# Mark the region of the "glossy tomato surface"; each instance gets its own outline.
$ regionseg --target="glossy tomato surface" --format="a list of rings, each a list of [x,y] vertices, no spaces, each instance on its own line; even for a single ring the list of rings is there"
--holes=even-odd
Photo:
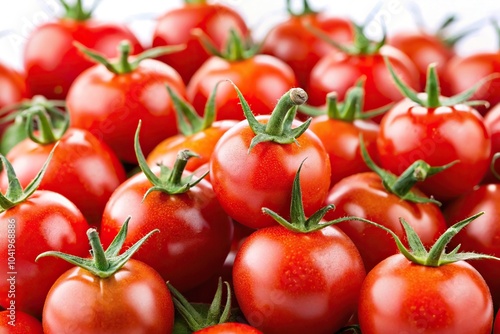
[[[16,310],[14,305],[11,310],[0,311],[0,333],[5,334],[44,334],[43,331],[41,322],[36,318],[24,312]]]
[[[387,191],[378,175],[372,172],[363,172],[346,177],[333,186],[329,192],[326,203],[335,205],[335,209],[328,212],[325,217],[326,221],[348,216],[354,216],[364,218],[387,227],[399,236],[401,240],[405,240],[405,233],[399,219],[404,218],[414,229],[426,247],[432,246],[437,239],[446,229],[446,222],[438,206],[430,203],[424,204],[407,201]],[[354,220],[350,220],[336,225],[344,231],[356,245],[363,259],[367,272],[384,259],[399,252],[392,237],[388,233],[377,227],[366,223]],[[423,198],[427,196],[417,189],[413,188],[414,192]]]
[[[234,219],[240,223],[252,228],[260,228],[277,224],[271,217],[262,213],[262,207],[266,207],[285,217],[289,217],[292,184],[300,164],[304,161],[300,181],[306,215],[310,215],[321,208],[329,188],[331,170],[328,156],[323,145],[317,136],[309,130],[297,138],[297,142],[289,144],[280,144],[272,142],[263,142],[256,145],[249,151],[250,143],[255,135],[249,126],[247,121],[241,121],[225,133],[216,145],[210,164],[210,179],[212,183],[218,200],[226,212]],[[266,124],[270,116],[257,116],[258,121]],[[299,126],[299,122],[295,120],[293,127]]]
[[[99,278],[88,271],[77,267],[70,269],[60,276],[49,291],[44,308],[42,323],[45,334],[95,333],[110,334],[119,333],[142,334],[154,334],[171,333],[173,326],[174,308],[170,293],[162,277],[150,267],[141,262],[131,259],[122,268],[109,278]]]
[[[427,267],[413,264],[402,255],[398,254],[385,260],[369,272],[361,288],[360,301],[358,312],[359,323],[363,334],[412,333],[441,334],[490,334],[492,328],[493,314],[492,300],[485,282],[476,270],[466,262],[462,261],[437,267]]]
[[[70,128],[60,140],[39,187],[40,190],[50,190],[62,194],[76,205],[84,215],[88,223],[95,226],[99,224],[107,201],[113,192],[125,179],[125,171],[115,154],[111,151],[109,147],[101,142],[86,130]],[[36,175],[47,159],[55,144],[40,145],[28,138],[18,144],[7,154],[7,158],[12,165],[23,188],[27,186]],[[0,189],[6,189],[8,182],[6,172],[0,172]]]
[[[253,327],[243,323],[229,322],[231,323],[223,323],[205,328],[195,332],[198,334],[262,334],[263,332]]]
[[[294,72],[287,64],[275,57],[261,54],[244,60],[236,61],[230,61],[214,56],[210,58],[196,71],[187,87],[187,97],[195,109],[201,114],[215,86],[219,81],[230,80],[239,88],[255,115],[271,114],[278,100],[289,90],[297,86],[297,82]],[[226,119],[241,120],[245,119],[235,88],[228,82],[223,82],[218,87],[215,100],[215,110],[218,120]]]
[[[29,94],[27,91],[24,75],[14,69],[10,67],[6,64],[0,63],[0,109],[5,107],[21,101],[22,99],[27,98]],[[1,136],[7,124],[1,122],[0,127],[0,134]],[[5,115],[0,113],[0,117]]]
[[[68,94],[67,103],[71,126],[88,130],[99,139],[105,142],[116,153],[120,160],[131,163],[137,163],[134,148],[134,136],[139,120],[142,120],[142,127],[149,133],[141,140],[141,146],[146,156],[154,147],[167,137],[177,134],[176,118],[173,104],[165,86],[168,85],[181,96],[185,96],[185,86],[177,72],[169,66],[159,61],[151,59],[142,60],[137,69],[125,74],[114,74],[106,69],[103,65],[97,65],[82,73],[75,81]]]
[[[280,225],[257,230],[245,240],[236,256],[233,269],[233,279],[236,296],[241,310],[250,324],[267,334],[278,333],[333,333],[345,325],[356,309],[361,284],[365,276],[365,271],[358,251],[350,239],[336,227],[326,227],[319,231],[308,233],[298,233],[290,231]]]
[[[46,295],[52,285],[60,275],[73,266],[58,258],[43,258],[35,262],[35,258],[42,252],[53,250],[83,256],[88,256],[88,240],[85,233],[89,227],[83,216],[74,204],[61,195],[50,191],[38,190],[29,199],[12,208],[0,213],[0,220],[4,223],[0,224],[0,261],[5,264],[5,269],[9,263],[8,270],[0,270],[0,305],[6,309],[10,304],[11,300],[15,300],[16,310],[25,312],[34,316],[40,318]],[[13,281],[15,286],[10,286]]]
[[[458,160],[455,165],[419,183],[419,188],[429,196],[433,196],[439,200],[447,200],[460,195],[470,190],[482,180],[489,166],[491,146],[490,134],[484,123],[482,116],[475,110],[465,105],[458,105],[450,107],[424,108],[406,99],[387,112],[382,120],[377,144],[381,166],[386,169],[398,175],[419,158],[432,166],[442,166]]]
[[[128,234],[123,247],[131,246],[150,231],[158,228],[160,233],[143,245],[139,251],[135,253],[134,258],[144,262],[159,272],[165,281],[169,280],[175,288],[182,292],[193,288],[207,280],[221,268],[230,249],[233,230],[232,222],[218,202],[208,181],[202,180],[195,186],[184,193],[171,195],[160,191],[153,191],[143,200],[145,194],[152,185],[141,172],[125,181],[113,194],[105,208],[101,225],[101,240],[105,246],[109,245],[129,215],[132,216],[128,228]]]
[[[114,57],[118,55],[117,48],[121,41],[127,40],[131,43],[133,53],[139,53],[143,51],[143,47],[133,33],[125,26],[115,23],[100,22],[91,19],[81,21],[63,18],[56,21],[43,24],[37,27],[31,34],[26,42],[23,61],[26,74],[26,82],[31,95],[42,95],[49,99],[65,99],[71,84],[82,71],[96,64],[90,60],[73,45],[75,41],[108,57]]]
[[[157,20],[153,35],[153,39],[152,43],[153,47],[160,46],[185,44],[186,48],[179,52],[161,56],[158,59],[170,65],[178,71],[186,84],[197,70],[212,55],[203,47],[198,38],[193,33],[193,29],[201,29],[213,42],[216,47],[220,50],[225,46],[230,34],[231,29],[236,30],[240,35],[249,36],[249,31],[245,21],[241,15],[233,9],[223,4],[215,2],[209,3],[205,1],[191,1],[191,4],[186,1],[183,5],[177,8],[172,9],[160,16]]]
[[[484,122],[486,126],[490,133],[491,143],[491,160],[495,154],[500,152],[500,103],[488,110],[484,117]],[[490,167],[487,171],[482,183],[496,183],[500,182],[498,178],[493,174]],[[500,172],[500,161],[496,161],[493,167],[497,174]],[[490,166],[491,168],[491,163],[494,161],[491,161]]]

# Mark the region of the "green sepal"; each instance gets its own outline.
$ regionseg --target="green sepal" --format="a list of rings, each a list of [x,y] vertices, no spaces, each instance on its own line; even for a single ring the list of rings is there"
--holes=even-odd
[[[173,302],[177,313],[181,316],[184,321],[179,324],[179,326],[186,325],[188,326],[184,329],[190,331],[190,333],[212,326],[230,321],[232,312],[231,303],[231,290],[228,282],[224,281],[227,292],[227,298],[223,309],[222,306],[222,290],[223,286],[222,279],[219,277],[217,289],[211,304],[204,307],[197,307],[189,302],[173,285],[168,282],[166,283],[171,293]],[[174,330],[175,334],[179,332]]]
[[[292,0],[286,0],[286,8],[289,15],[298,17],[301,16],[318,14],[318,12],[313,10],[309,4],[308,0],[303,0],[302,3],[302,11],[298,12],[294,12],[292,8],[291,1]]]
[[[229,37],[222,51],[220,51],[210,37],[200,28],[194,28],[191,32],[200,42],[207,52],[212,55],[226,60],[232,62],[242,61],[254,57],[261,50],[262,44],[254,44],[249,37],[245,39],[240,35],[236,29],[232,28],[229,31]]]
[[[389,192],[405,200],[416,203],[432,203],[439,206],[442,204],[433,198],[423,197],[418,195],[412,191],[413,186],[418,182],[422,182],[428,178],[449,168],[459,161],[454,161],[445,165],[434,167],[422,160],[418,160],[413,163],[399,176],[392,173],[377,166],[368,153],[366,149],[362,135],[360,135],[360,149],[362,157],[367,166],[380,177],[385,189]]]
[[[129,216],[124,223],[108,248],[104,251],[96,229],[92,228],[87,230],[87,234],[91,247],[91,252],[92,258],[83,258],[68,254],[56,251],[49,251],[41,253],[36,257],[36,261],[43,257],[51,256],[60,258],[74,265],[84,269],[90,272],[94,275],[101,278],[107,278],[112,276],[122,268],[139,249],[154,233],[159,233],[159,228],[151,231],[120,255],[118,255],[123,246],[127,234],[129,221],[132,218]]]
[[[273,111],[267,124],[260,123],[253,114],[250,107],[237,86],[232,81],[228,80],[233,86],[236,91],[246,119],[255,135],[250,144],[249,151],[256,145],[263,142],[274,142],[280,144],[287,144],[296,143],[296,139],[304,133],[309,127],[312,118],[310,118],[297,127],[292,129],[292,123],[295,118],[297,110],[297,106],[306,102],[307,98],[307,94],[302,88],[292,88],[281,97]]]
[[[97,52],[86,47],[78,41],[74,41],[73,45],[79,49],[83,54],[96,63],[101,64],[107,68],[112,73],[119,75],[126,74],[135,71],[143,60],[148,59],[156,58],[162,55],[168,54],[180,51],[185,49],[186,45],[179,45],[165,46],[152,48],[132,57],[130,56],[131,52],[131,45],[128,40],[124,40],[117,46],[119,56],[117,61],[113,62],[105,56]]]
[[[14,146],[20,142],[28,137],[26,131],[26,122],[22,116],[18,116],[14,118],[14,123],[10,124],[4,131],[0,139],[0,154],[6,155]]]
[[[281,225],[294,232],[301,233],[310,233],[319,230],[337,222],[333,221],[330,223],[326,223],[322,220],[328,211],[334,209],[334,205],[331,204],[324,207],[317,211],[310,217],[306,218],[303,205],[302,194],[300,186],[300,172],[305,160],[301,162],[301,163],[295,175],[292,190],[290,210],[290,221],[289,221],[282,217],[277,213],[267,208],[263,207],[262,212],[270,216]]]
[[[52,149],[42,167],[33,180],[28,184],[24,190],[23,189],[16,175],[12,164],[7,160],[5,156],[0,155],[0,160],[6,172],[8,180],[8,187],[5,195],[0,192],[0,213],[1,213],[27,200],[38,188],[47,169],[48,165],[52,158],[53,154],[59,144],[57,142]]]
[[[85,21],[91,18],[94,11],[99,4],[101,0],[95,0],[91,8],[87,10],[84,9],[82,0],[77,0],[71,5],[65,0],[58,0],[63,7],[65,11],[65,15],[62,17],[69,19],[73,19],[79,21]]]
[[[436,108],[442,106],[446,106],[450,107],[459,104],[474,105],[485,104],[485,101],[468,101],[481,86],[490,81],[496,78],[500,78],[500,73],[495,73],[487,76],[483,78],[470,88],[462,92],[451,97],[444,97],[440,96],[440,87],[436,69],[436,64],[432,63],[428,66],[425,94],[420,94],[404,83],[396,74],[388,58],[384,56],[384,60],[394,82],[403,95],[419,105],[428,108]]]
[[[193,157],[198,157],[197,153],[187,150],[182,150],[178,152],[177,158],[172,169],[159,163],[160,171],[159,176],[155,175],[148,165],[139,143],[139,136],[141,125],[141,121],[139,121],[134,140],[134,147],[139,167],[146,177],[151,182],[152,187],[148,189],[143,198],[143,202],[149,194],[154,191],[160,191],[171,195],[184,193],[197,184],[208,174],[208,171],[200,177],[194,180],[194,174],[190,174],[187,176],[183,176],[188,160]]]
[[[193,135],[211,127],[216,118],[215,103],[217,88],[222,81],[218,81],[215,85],[205,106],[203,117],[200,117],[192,105],[181,99],[179,95],[167,85],[167,90],[173,102],[175,108],[179,130],[184,136]]]

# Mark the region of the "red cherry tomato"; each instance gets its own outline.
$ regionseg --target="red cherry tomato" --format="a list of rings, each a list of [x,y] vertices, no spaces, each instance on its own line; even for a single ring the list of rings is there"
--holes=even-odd
[[[451,240],[450,245],[451,249],[459,245],[461,250],[465,252],[472,252],[500,257],[500,223],[497,218],[500,214],[500,185],[494,184],[486,184],[475,188],[471,191],[448,203],[444,210],[444,214],[449,226],[472,215],[480,211],[484,211],[483,215],[472,222],[456,236]],[[488,285],[493,298],[495,309],[500,308],[500,262],[494,260],[483,259],[469,262],[482,276]]]
[[[264,334],[261,331],[249,325],[242,323],[228,322],[230,323],[223,323],[202,329],[193,333],[200,334]]]
[[[103,54],[107,57],[117,57],[117,47],[121,41],[126,40],[130,41],[134,53],[142,52],[143,48],[138,40],[126,26],[117,23],[101,22],[91,19],[60,18],[56,21],[43,24],[37,27],[31,34],[26,42],[23,61],[26,74],[26,83],[32,95],[41,95],[49,99],[65,99],[69,89],[72,83],[80,73],[95,64],[79,51],[72,43],[76,41]]]
[[[494,323],[494,326],[492,334],[500,334],[500,317],[498,316],[499,312],[497,312]]]
[[[41,322],[37,319],[30,315],[24,312],[15,309],[15,305],[11,310],[0,311],[0,333],[5,334],[44,334]]]
[[[373,172],[365,172],[346,177],[332,187],[325,202],[335,205],[335,210],[331,210],[326,214],[325,219],[330,220],[347,216],[356,216],[373,221],[388,228],[394,232],[404,241],[405,232],[399,221],[400,217],[404,218],[411,225],[427,247],[432,245],[435,241],[446,229],[446,222],[438,206],[432,203],[413,203],[403,199],[385,189],[379,176]],[[382,260],[398,252],[396,245],[389,234],[377,227],[359,221],[351,220],[336,225],[346,233],[356,245],[362,257],[367,271],[369,271]],[[419,197],[428,197],[417,189],[412,189]]]
[[[420,106],[406,98],[386,113],[381,123],[377,144],[381,166],[386,169],[398,175],[415,161],[421,159],[433,166],[442,166],[458,160],[456,164],[419,184],[419,188],[429,196],[433,196],[439,200],[447,200],[460,195],[471,189],[481,181],[485,174],[489,164],[491,145],[490,135],[480,114],[469,106],[463,104],[447,107],[428,108]]]
[[[215,86],[219,81],[229,79],[239,88],[250,106],[258,115],[270,114],[280,97],[290,89],[297,86],[297,80],[293,71],[286,63],[273,56],[259,54],[244,60],[238,61],[229,61],[217,56],[210,57],[196,72],[187,86],[187,98],[198,112],[203,110]],[[228,83],[221,83],[218,88],[215,103],[215,110],[218,120],[226,119],[243,120],[244,115],[239,106],[239,99],[233,87]]]
[[[230,29],[234,29],[244,36],[249,36],[249,31],[244,20],[239,13],[227,6],[217,3],[209,3],[200,0],[194,1],[185,0],[183,5],[179,7],[168,11],[158,18],[153,34],[153,40],[152,44],[154,47],[159,46],[185,44],[186,48],[178,53],[161,56],[158,59],[170,65],[178,71],[186,85],[198,68],[210,57],[210,53],[204,48],[197,37],[191,33],[193,29],[198,28],[205,32],[219,49],[223,47],[228,39]]]
[[[158,144],[167,137],[177,134],[177,128],[174,107],[165,87],[167,84],[180,95],[185,97],[185,87],[178,73],[171,67],[159,61],[151,59],[144,59],[133,71],[122,74],[114,74],[100,64],[89,69],[80,75],[72,85],[67,97],[67,106],[72,127],[86,129],[110,146],[122,161],[133,163],[137,162],[134,150],[134,132],[140,119],[148,130],[148,136],[145,136],[142,145],[146,156]]]
[[[89,227],[82,214],[73,203],[61,195],[51,191],[37,190],[25,201],[5,211],[0,214],[0,236],[0,261],[6,265],[10,263],[13,267],[0,271],[0,303],[4,308],[8,308],[11,302],[15,302],[16,310],[25,312],[40,318],[47,293],[58,277],[73,265],[56,258],[45,258],[35,262],[35,258],[41,253],[48,250],[56,250],[82,256],[88,255],[88,243],[86,235],[86,231]]]
[[[358,316],[362,334],[415,333],[438,334],[473,334],[490,334],[492,329],[493,313],[492,301],[486,284],[480,275],[471,265],[464,261],[460,261],[436,267],[428,267],[412,263],[400,254],[396,254],[383,261],[369,272],[362,286],[359,301]],[[464,320],[465,315],[475,321]]]
[[[84,215],[90,225],[99,225],[105,205],[113,192],[125,179],[125,171],[115,154],[106,146],[86,130],[70,128],[58,142],[58,146],[46,171],[39,187],[40,190],[50,190],[62,194],[76,205]],[[28,138],[13,147],[6,157],[13,166],[23,187],[27,186],[41,168],[55,144],[40,145]],[[6,173],[3,170],[0,174],[0,189],[6,189],[8,184]]]
[[[131,259],[111,277],[105,278],[100,278],[86,270],[78,267],[70,269],[60,276],[49,291],[45,305],[42,319],[44,332],[46,334],[79,333],[77,332],[90,333],[171,333],[173,326],[173,320],[174,308],[169,291],[164,280],[155,270],[141,262]]]
[[[351,21],[345,18],[335,17],[323,11],[314,11],[306,7],[302,13],[290,13],[289,17],[284,21],[275,25],[265,37],[262,47],[262,53],[269,54],[274,56],[284,61],[293,69],[298,80],[299,86],[305,88],[308,82],[311,70],[320,59],[330,53],[336,51],[331,45],[319,38],[308,30],[308,26],[312,26],[322,31],[333,40],[340,43],[349,42],[353,40],[353,34]]]
[[[266,334],[279,333],[333,333],[345,325],[356,309],[361,284],[365,276],[365,271],[358,251],[350,239],[338,227],[329,226],[317,231],[308,233],[292,232],[281,226],[274,226],[257,230],[244,241],[236,256],[233,269],[234,288],[239,305],[248,322]]]
[[[491,145],[490,166],[491,167],[492,160],[494,155],[495,154],[500,152],[500,103],[489,109],[484,118],[484,122],[486,126],[490,133],[491,139]],[[491,168],[487,170],[487,171],[482,183],[496,183],[500,182],[493,174]],[[498,174],[500,171],[500,161],[495,161],[494,165],[492,166]]]

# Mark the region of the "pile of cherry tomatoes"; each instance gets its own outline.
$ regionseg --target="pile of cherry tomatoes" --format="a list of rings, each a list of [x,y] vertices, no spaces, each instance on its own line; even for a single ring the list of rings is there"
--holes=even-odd
[[[26,42],[21,72],[0,63],[0,332],[17,333],[382,333],[500,333],[500,320],[494,321],[500,305],[500,162],[496,153],[500,151],[500,52],[478,52],[459,57],[454,50],[462,35],[451,36],[448,29],[455,21],[451,16],[438,31],[384,32],[379,41],[368,37],[363,24],[314,9],[304,0],[300,11],[287,0],[288,19],[274,25],[261,40],[256,40],[243,17],[235,9],[217,1],[188,0],[158,17],[149,47],[143,46],[131,30],[120,24],[95,20],[81,1],[60,1],[67,15],[36,27]],[[491,27],[500,34],[499,24],[491,21]]]

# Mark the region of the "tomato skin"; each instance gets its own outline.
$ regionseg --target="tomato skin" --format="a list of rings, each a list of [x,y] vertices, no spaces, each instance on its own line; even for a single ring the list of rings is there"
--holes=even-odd
[[[29,93],[27,92],[27,88],[25,82],[24,75],[6,65],[7,64],[0,63],[0,109],[13,104],[19,102],[23,99],[28,97]],[[4,131],[8,124],[0,124],[0,137]],[[4,115],[0,114],[0,118]]]
[[[441,86],[444,95],[451,96],[462,92],[473,86],[479,81],[489,75],[500,72],[500,52],[494,53],[482,52],[484,53],[475,53],[469,56],[463,57],[456,56],[449,61],[445,69]],[[471,98],[471,100],[485,100],[489,102],[490,106],[494,106],[500,102],[500,78],[495,78],[482,85]],[[485,114],[488,108],[479,106],[477,108],[481,114]]]
[[[278,213],[283,217],[289,217],[292,184],[297,170],[302,161],[306,159],[303,165],[300,181],[306,215],[311,215],[316,211],[321,208],[329,188],[331,171],[328,155],[318,137],[309,130],[297,138],[297,143],[287,144],[280,144],[269,142],[258,143],[249,152],[250,142],[256,136],[248,125],[248,121],[241,121],[223,135],[216,146],[210,162],[210,179],[218,200],[226,212],[236,221],[251,228],[259,228],[276,225],[276,221],[269,216],[262,213],[262,207],[266,207]],[[258,122],[267,123],[270,115],[256,116]],[[292,128],[298,126],[301,122],[294,121]]]
[[[114,23],[108,23],[91,20],[81,21],[63,18],[56,21],[43,24],[33,31],[26,42],[23,61],[26,74],[26,83],[32,95],[41,95],[49,99],[65,99],[71,84],[81,72],[95,64],[80,52],[72,43],[76,41],[108,57],[117,57],[117,47],[122,40],[129,40],[134,54],[142,52],[143,48],[138,40],[128,28],[122,25]]]
[[[74,204],[61,195],[54,192],[43,190],[38,190],[24,202],[0,214],[0,221],[6,222],[0,225],[0,235],[4,236],[8,235],[8,223],[12,218],[15,222],[15,272],[15,297],[16,309],[40,318],[45,298],[51,286],[62,273],[69,269],[72,265],[62,260],[54,258],[43,258],[35,263],[35,259],[40,253],[50,250],[54,250],[84,256],[88,255],[88,240],[86,236],[86,231],[89,227],[83,216]],[[10,286],[7,280],[10,276],[7,271],[3,269],[0,273],[0,306],[7,308],[11,299],[8,295]],[[8,260],[9,238],[0,238],[0,262],[7,264]]]
[[[308,25],[320,30],[333,40],[339,43],[351,42],[353,38],[353,31],[351,22],[347,19],[338,17],[334,17],[323,12],[309,14],[299,15],[292,15],[286,20],[274,26],[266,36],[262,46],[262,53],[272,55],[286,62],[294,71],[299,83],[300,87],[306,88],[310,73],[315,64],[323,57],[331,52],[335,52],[331,45],[316,36],[308,30]]]
[[[402,95],[394,83],[382,57],[386,56],[402,80],[415,90],[419,90],[419,76],[416,67],[404,53],[388,45],[384,45],[378,52],[372,55],[350,55],[340,52],[336,52],[323,57],[314,67],[311,72],[308,87],[309,98],[308,103],[314,106],[319,106],[325,103],[327,93],[334,91],[337,92],[340,102],[345,98],[345,94],[349,88],[353,87],[361,76],[365,76],[364,89],[365,89],[364,110],[372,110],[403,99]],[[380,117],[373,118],[379,121]]]
[[[253,57],[239,61],[228,61],[222,58],[214,56],[208,59],[196,72],[187,86],[187,98],[196,110],[201,114],[217,82],[229,79],[237,86],[256,115],[271,114],[278,100],[290,89],[297,86],[297,80],[293,71],[286,63],[273,56],[258,54]],[[215,104],[216,120],[226,119],[241,120],[245,119],[236,91],[230,83],[226,82],[219,84],[216,95]]]
[[[185,97],[185,87],[178,73],[171,67],[159,61],[151,59],[145,59],[139,64],[138,68],[129,73],[116,75],[107,70],[103,65],[97,65],[83,72],[72,85],[67,97],[67,105],[72,127],[85,129],[110,146],[122,161],[133,163],[137,162],[133,145],[135,131],[140,119],[148,134],[140,143],[146,156],[158,144],[167,137],[177,134],[176,118],[173,104],[164,85],[170,85],[181,97]],[[89,100],[89,96],[95,97]]]
[[[459,160],[456,164],[420,183],[419,188],[427,194],[441,201],[445,201],[458,196],[470,190],[482,180],[489,166],[491,143],[490,135],[482,117],[477,111],[466,105],[456,105],[452,107],[424,108],[406,99],[386,113],[381,123],[377,144],[381,166],[386,169],[398,175],[415,161],[421,159],[433,166],[441,166]]]
[[[396,254],[383,261],[368,273],[362,285],[358,310],[359,323],[363,334],[411,333],[446,334],[491,334],[493,316],[493,309],[491,297],[486,284],[477,271],[469,264],[463,261],[436,267],[427,267],[413,264],[401,254]]]
[[[3,311],[0,311],[0,333],[5,334],[44,334],[43,331],[41,322],[37,319],[30,315],[24,312],[16,310],[12,311],[7,310]],[[8,317],[12,314],[13,318]]]
[[[500,334],[500,317],[498,316],[499,312],[497,312],[494,323],[494,326],[492,334]]]
[[[264,333],[255,328],[251,326],[247,325],[243,323],[236,323],[232,322],[228,323],[223,323],[202,329],[193,333],[200,334],[262,334]]]
[[[232,222],[218,202],[208,181],[202,180],[184,194],[170,195],[157,191],[152,191],[143,202],[143,197],[147,190],[153,186],[142,173],[130,178],[117,188],[106,205],[102,219],[100,237],[105,248],[110,244],[128,216],[132,216],[128,228],[128,234],[123,248],[131,246],[151,230],[158,228],[160,233],[143,245],[139,251],[134,254],[134,258],[144,262],[157,270],[164,279],[169,281],[178,290],[183,292],[193,288],[207,280],[221,268],[230,249],[233,230]],[[152,170],[158,173],[159,167]]]
[[[224,133],[238,122],[235,120],[224,120],[215,122],[208,128],[198,133],[188,136],[180,134],[167,138],[158,144],[147,157],[148,165],[152,167],[161,162],[163,165],[172,167],[176,161],[178,152],[183,149],[188,149],[196,153],[199,157],[190,159],[186,165],[186,170],[190,171],[194,171],[209,161],[217,142]]]
[[[330,187],[332,187],[343,178],[353,174],[364,172],[370,170],[361,156],[359,136],[362,133],[365,146],[368,153],[377,164],[378,160],[378,152],[376,146],[376,140],[379,129],[379,125],[373,121],[365,120],[354,120],[353,123],[340,120],[331,119],[326,115],[321,115],[312,119],[309,129],[319,137],[329,155],[330,163],[332,169]]]
[[[225,46],[229,36],[230,29],[234,29],[240,34],[246,36],[250,34],[247,26],[244,20],[239,13],[228,7],[217,3],[205,3],[195,4],[184,4],[182,7],[170,10],[158,18],[155,29],[153,33],[153,39],[152,43],[153,47],[168,45],[174,45],[185,44],[186,48],[180,52],[164,55],[158,58],[178,71],[186,84],[188,83],[195,72],[205,61],[211,57],[209,53],[202,45],[197,37],[192,34],[193,29],[198,28],[208,35],[216,47],[220,50]]]
[[[420,32],[399,32],[389,37],[388,44],[400,50],[408,56],[416,66],[420,77],[420,87],[424,87],[426,83],[427,72],[429,64],[436,63],[436,69],[438,77],[442,77],[446,64],[455,56],[455,52],[453,48],[446,45],[438,36],[419,31]]]
[[[54,284],[48,294],[44,308],[42,321],[45,334],[84,333],[134,333],[171,333],[173,328],[174,308],[170,293],[162,277],[150,267],[139,261],[131,259],[117,272],[111,277],[102,279],[79,267],[74,267],[65,272]]]
[[[356,309],[361,283],[366,275],[360,255],[353,243],[339,228],[330,226],[318,231],[304,234],[290,231],[280,226],[274,226],[257,230],[245,240],[236,256],[233,269],[233,279],[235,292],[240,308],[248,322],[265,333],[332,333],[344,326]]]
[[[113,192],[126,178],[124,169],[115,154],[105,145],[86,130],[70,128],[61,138],[38,189],[43,190],[50,190],[62,194],[76,205],[84,215],[89,224],[95,226],[99,224],[107,201]],[[55,144],[40,145],[27,138],[12,148],[7,155],[7,158],[12,165],[23,188],[27,186],[36,175],[47,159]],[[6,189],[8,184],[6,173],[0,172],[0,189]]]
[[[448,225],[452,225],[462,219],[469,217],[478,212],[484,211],[483,215],[472,222],[456,236],[452,239],[449,245],[450,249],[459,245],[462,252],[473,252],[500,257],[500,224],[498,220],[500,213],[500,185],[496,184],[486,184],[477,187],[446,205],[444,212]],[[493,260],[483,259],[478,261],[471,261],[470,263],[482,276],[488,285],[493,298],[493,302],[496,310],[500,307],[500,262]]]
[[[500,152],[500,103],[488,110],[484,117],[484,122],[490,133],[491,139],[491,145],[490,164],[495,153]],[[483,178],[482,183],[498,183],[499,181],[493,174],[489,168],[486,173],[485,177]],[[496,161],[494,165],[495,171],[500,172],[500,161]]]
[[[379,176],[373,172],[365,172],[346,177],[332,187],[326,200],[326,204],[335,204],[335,209],[328,212],[325,216],[325,220],[331,220],[346,216],[356,216],[370,220],[389,228],[403,240],[405,240],[405,232],[399,220],[400,217],[404,218],[415,230],[426,247],[430,247],[446,229],[446,222],[438,206],[431,204],[414,203],[403,200],[398,196],[388,192],[383,185]],[[391,236],[379,228],[362,222],[352,220],[340,223],[337,226],[350,237],[358,249],[362,257],[367,271],[369,271],[382,260],[399,252]],[[425,196],[418,188],[411,189],[420,196]]]

